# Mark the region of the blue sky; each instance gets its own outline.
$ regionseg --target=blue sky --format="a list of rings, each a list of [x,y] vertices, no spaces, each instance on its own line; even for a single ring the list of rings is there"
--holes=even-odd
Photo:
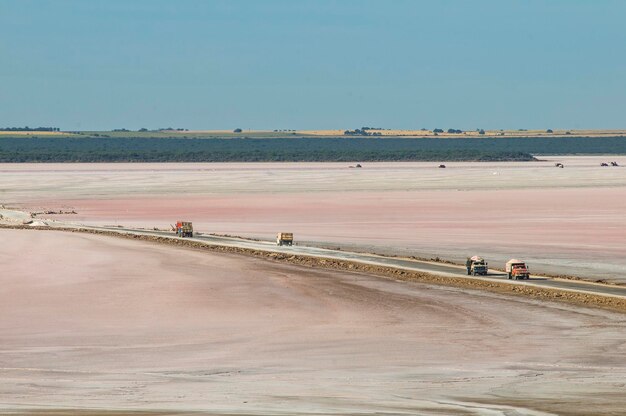
[[[193,129],[273,129],[352,128],[366,125],[399,128],[626,128],[626,0],[471,1],[435,0],[350,1],[262,0],[237,1],[151,0],[0,0],[0,126],[56,126],[66,129],[89,129],[182,127]]]

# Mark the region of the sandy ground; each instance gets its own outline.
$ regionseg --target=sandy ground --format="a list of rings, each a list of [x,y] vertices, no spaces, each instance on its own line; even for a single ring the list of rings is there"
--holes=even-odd
[[[545,130],[485,130],[483,135],[476,130],[465,131],[461,134],[453,133],[447,133],[447,127],[443,133],[436,134],[431,130],[372,129],[368,130],[369,134],[378,133],[383,136],[433,137],[448,138],[485,137],[499,137],[503,136],[510,137],[567,137],[583,136],[586,137],[612,137],[625,135],[626,131],[622,130],[553,130],[552,134]],[[332,130],[302,130],[296,132],[302,134],[317,136],[343,136],[345,130],[355,130],[354,129]]]
[[[619,414],[626,411],[626,321],[622,315],[482,293],[391,281],[355,273],[312,270],[233,255],[218,255],[101,236],[17,230],[0,230],[1,241],[11,241],[0,252],[0,285],[0,409],[65,408],[134,409],[179,411],[192,410],[244,414],[425,414],[564,415]]]
[[[447,169],[437,169],[433,163],[371,163],[360,169],[350,169],[344,163],[231,164],[0,164],[0,203],[36,210],[75,209],[79,215],[56,217],[66,220],[90,223],[166,228],[177,219],[192,220],[199,231],[272,239],[278,230],[295,232],[297,240],[351,249],[462,261],[466,255],[481,254],[495,267],[501,268],[511,256],[528,261],[532,271],[553,274],[568,274],[590,279],[626,283],[626,168],[601,168],[599,162],[615,160],[626,166],[626,157],[546,157],[546,163],[447,163]],[[554,168],[556,160],[565,163],[566,169]]]

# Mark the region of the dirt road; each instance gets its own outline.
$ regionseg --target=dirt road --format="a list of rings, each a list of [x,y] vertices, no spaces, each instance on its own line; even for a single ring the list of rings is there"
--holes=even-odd
[[[534,287],[555,289],[606,296],[626,298],[626,286],[620,285],[596,284],[584,281],[531,275],[528,280],[509,280],[506,273],[492,269],[486,276],[467,276],[465,266],[389,256],[384,256],[367,253],[354,252],[303,245],[285,246],[278,246],[272,241],[263,241],[196,233],[192,238],[187,238],[183,241],[192,241],[212,245],[239,248],[292,255],[302,255],[312,257],[356,262],[371,265],[384,266],[448,277],[460,277],[469,279],[494,280],[506,283]],[[121,234],[132,234],[146,236],[157,236],[175,240],[179,239],[173,232],[114,227],[101,227],[77,225],[72,228],[110,231]],[[56,223],[57,227],[68,227],[63,223]]]
[[[222,255],[103,236],[70,233],[0,230],[1,241],[10,241],[0,252],[0,318],[0,409],[51,408],[141,410],[179,412],[197,410],[215,414],[423,414],[566,415],[617,414],[625,410],[624,381],[626,377],[626,319],[621,315],[497,295],[391,281],[356,273],[310,270],[237,255]]]

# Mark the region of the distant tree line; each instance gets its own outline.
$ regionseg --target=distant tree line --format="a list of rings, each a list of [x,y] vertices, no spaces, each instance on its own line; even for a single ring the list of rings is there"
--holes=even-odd
[[[27,126],[23,127],[10,127],[0,128],[0,131],[23,132],[58,132],[61,130],[57,127],[41,127],[31,128]]]
[[[379,130],[374,128],[366,127],[363,127],[359,129],[359,128],[352,130],[345,130],[343,134],[346,136],[382,136],[382,133],[378,132],[369,132],[369,130]]]

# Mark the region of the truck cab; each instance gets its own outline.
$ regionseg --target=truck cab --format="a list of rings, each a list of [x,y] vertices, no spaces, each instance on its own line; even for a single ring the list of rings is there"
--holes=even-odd
[[[475,276],[478,275],[488,275],[488,264],[482,257],[476,256],[472,257],[468,258],[466,262],[467,274]]]

